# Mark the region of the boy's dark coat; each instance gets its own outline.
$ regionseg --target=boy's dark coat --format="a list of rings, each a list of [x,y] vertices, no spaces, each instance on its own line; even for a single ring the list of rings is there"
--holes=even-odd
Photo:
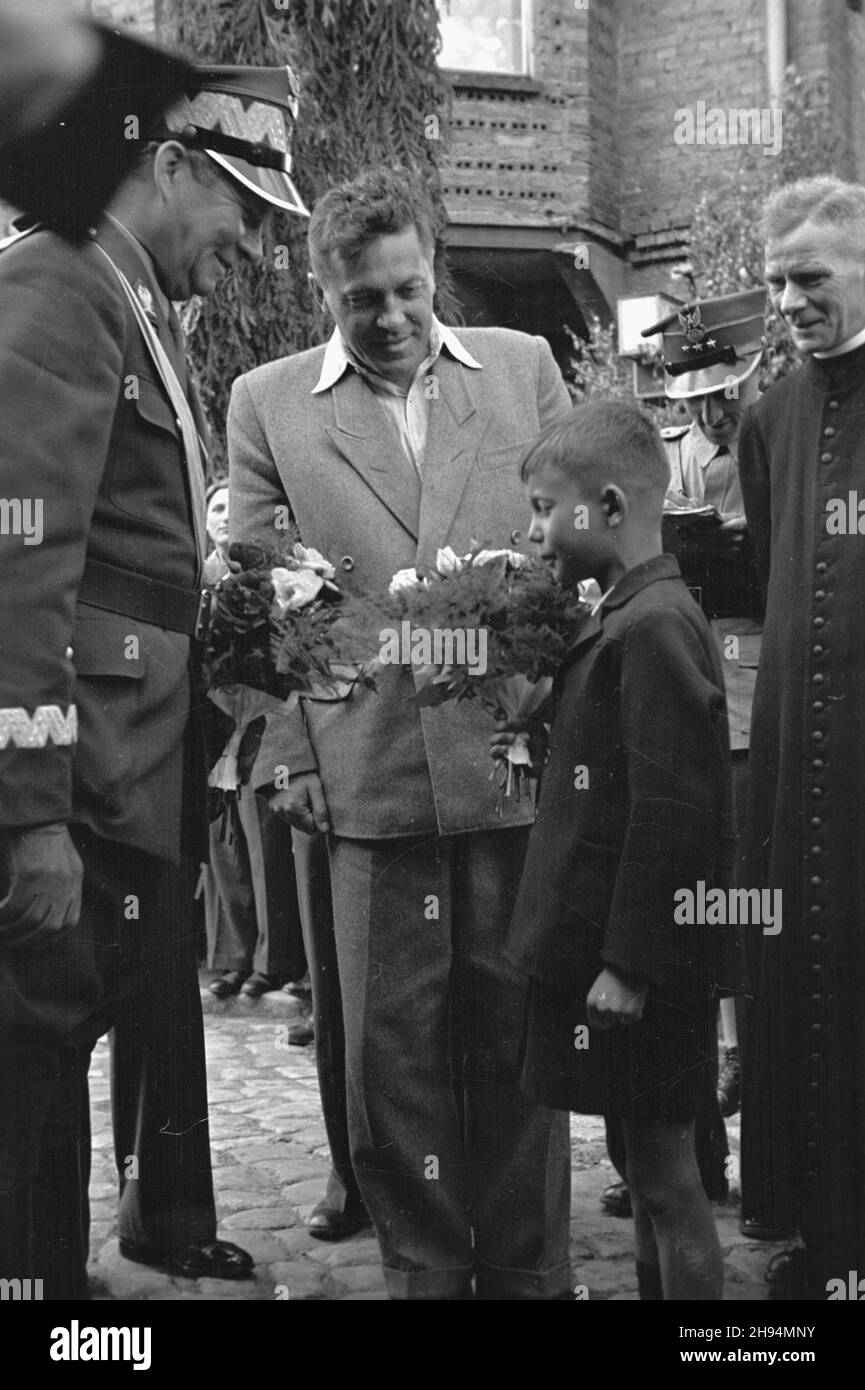
[[[669,966],[683,964],[708,981],[732,990],[739,984],[738,932],[719,925],[674,925],[675,891],[698,883],[725,887],[734,849],[727,722],[723,678],[711,629],[682,581],[675,558],[661,554],[623,576],[597,616],[587,619],[556,678],[557,702],[537,821],[533,828],[509,945],[509,956],[529,975],[565,987],[589,951],[621,971],[661,983]]]

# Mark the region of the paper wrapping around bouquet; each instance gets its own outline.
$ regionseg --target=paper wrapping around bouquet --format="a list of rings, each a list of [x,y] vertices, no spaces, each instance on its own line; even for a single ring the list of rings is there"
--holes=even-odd
[[[283,717],[288,702],[246,685],[234,684],[211,689],[207,695],[215,705],[234,721],[235,727],[208,777],[208,786],[222,790],[236,792],[241,785],[238,758],[243,738],[250,724],[256,719],[264,715],[266,722],[265,729],[273,721]],[[251,775],[250,780],[255,787],[255,780]],[[254,762],[257,764],[261,749]]]

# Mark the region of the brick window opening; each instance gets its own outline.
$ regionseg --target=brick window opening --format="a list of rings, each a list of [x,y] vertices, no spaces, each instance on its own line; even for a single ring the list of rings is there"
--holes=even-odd
[[[531,36],[531,0],[437,0],[442,38],[442,46],[438,61],[442,67],[462,71],[514,74],[528,74],[530,70]]]

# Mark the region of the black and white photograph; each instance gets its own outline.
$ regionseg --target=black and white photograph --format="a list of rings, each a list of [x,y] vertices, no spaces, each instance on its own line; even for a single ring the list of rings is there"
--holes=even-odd
[[[849,1325],[812,1305],[865,1300],[865,17],[861,0],[0,0],[0,1305],[39,1320],[26,1361],[54,1378],[102,1363],[157,1374],[212,1364],[225,1374],[322,1323],[211,1309],[185,1317],[177,1304],[572,1301],[571,1324],[655,1353],[657,1370],[694,1363],[839,1365]],[[692,1305],[665,1311],[606,1308],[650,1301]]]

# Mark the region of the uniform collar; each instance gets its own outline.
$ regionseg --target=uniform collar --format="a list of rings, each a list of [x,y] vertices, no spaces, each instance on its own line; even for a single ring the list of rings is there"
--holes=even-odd
[[[361,365],[347,347],[339,328],[335,328],[326,346],[321,372],[318,381],[312,390],[312,395],[332,388],[350,368],[374,382],[380,381],[386,386],[391,385]],[[444,349],[457,361],[468,368],[482,370],[481,364],[477,362],[462,344],[452,330],[433,317],[430,338],[429,352],[424,365],[430,366]]]
[[[131,231],[115,216],[108,211],[106,218],[136,254],[147,274],[149,285],[152,289],[163,318],[168,321],[170,314],[170,303],[160,285],[155,262],[147,249]],[[142,299],[141,292],[136,284],[136,291]],[[145,311],[148,306],[144,303]]]
[[[725,445],[718,445],[711,442],[704,433],[696,421],[691,424],[691,443],[692,451],[698,465],[702,468],[706,468],[717,456],[722,450],[724,454],[733,453],[733,447]]]

